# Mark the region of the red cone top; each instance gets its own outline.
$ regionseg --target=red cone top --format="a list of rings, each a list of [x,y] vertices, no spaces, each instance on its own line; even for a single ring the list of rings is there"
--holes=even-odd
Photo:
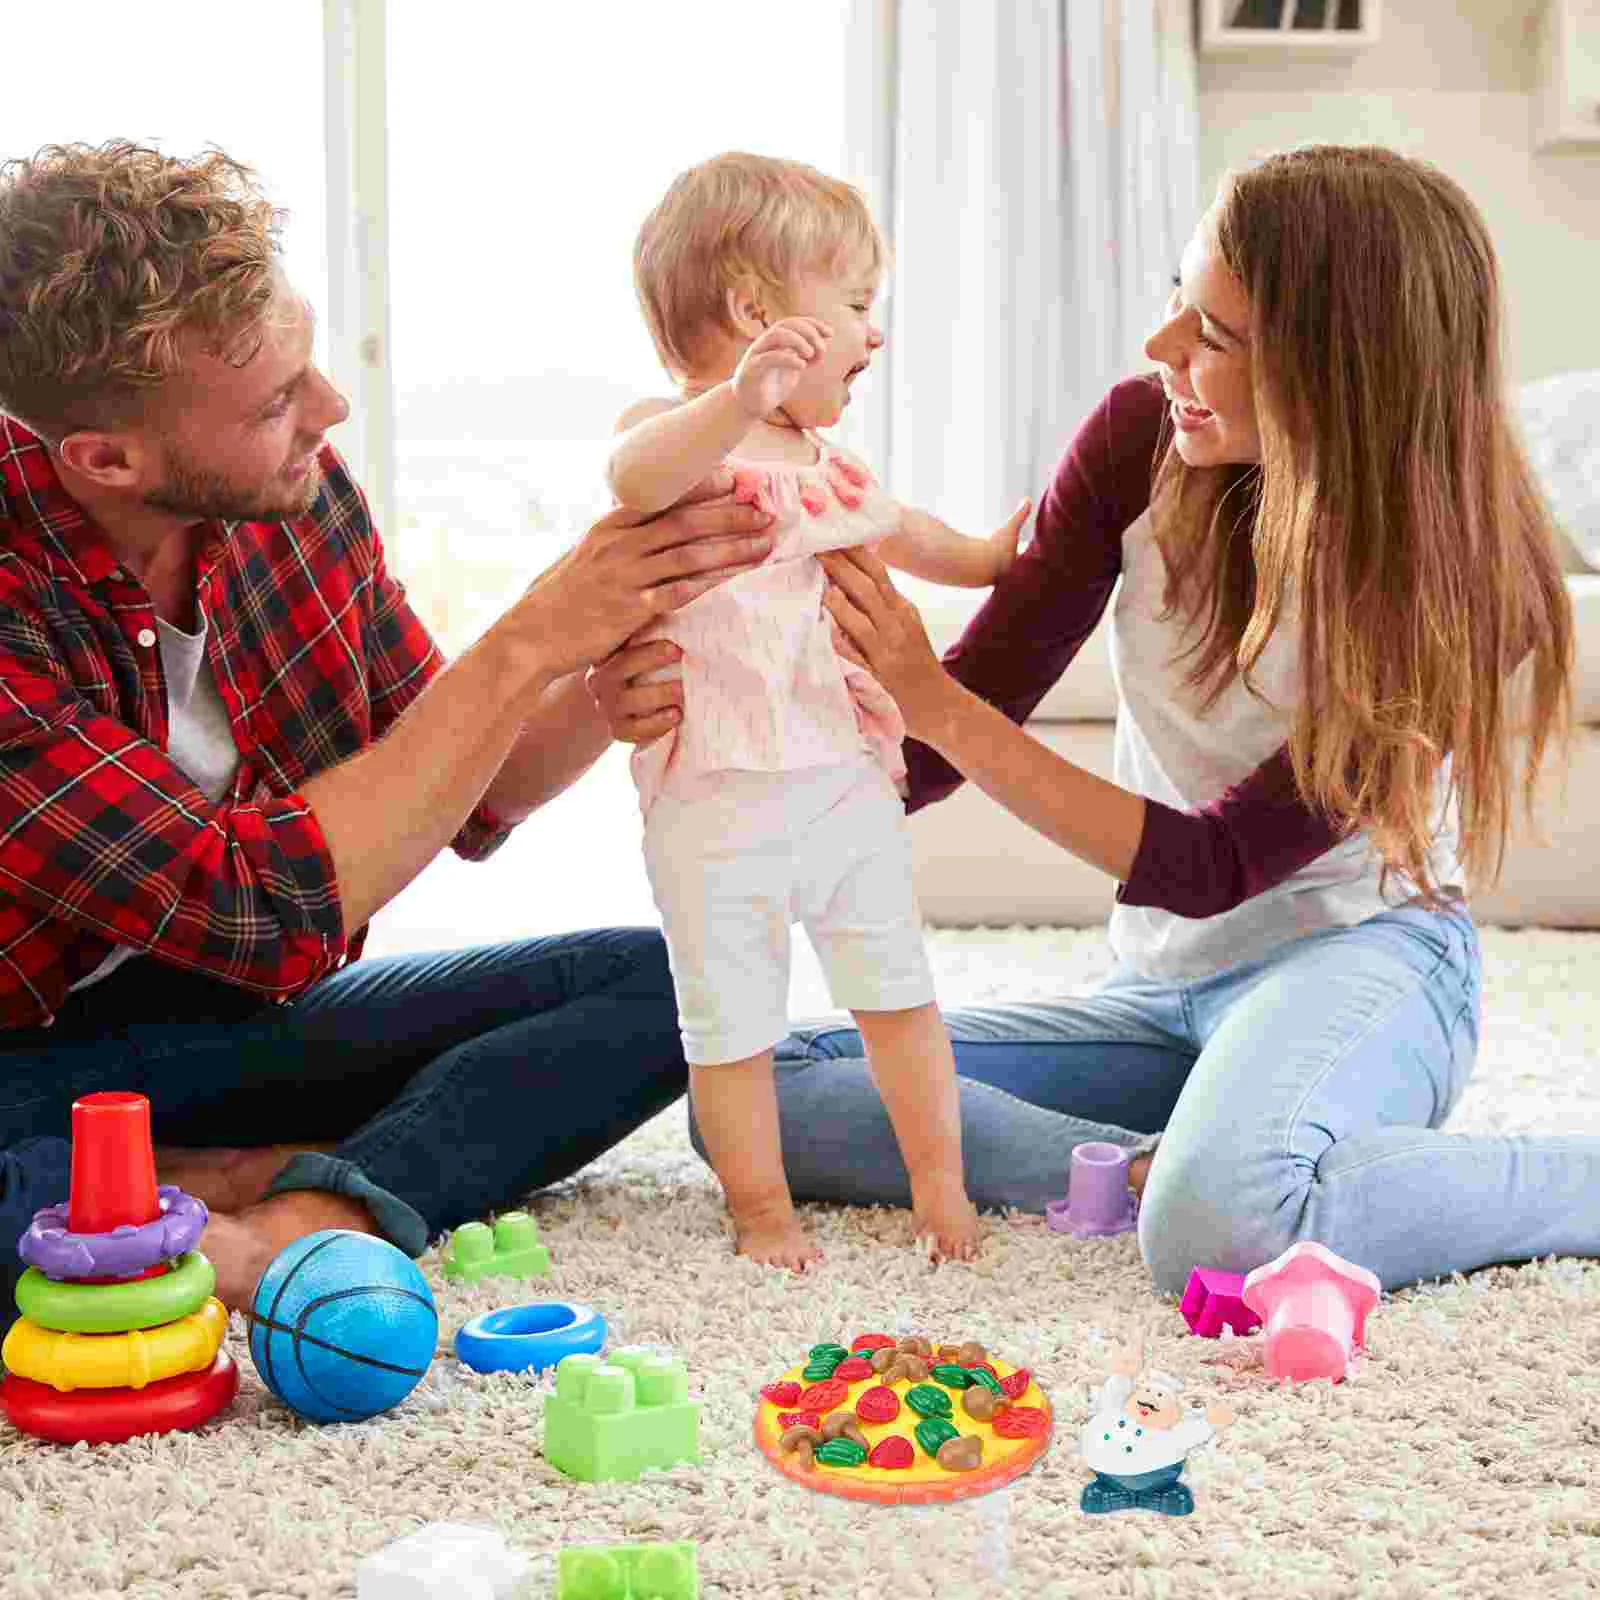
[[[109,1091],[86,1095],[73,1102],[69,1223],[72,1233],[106,1233],[121,1225],[144,1225],[160,1215],[147,1097],[133,1092]]]

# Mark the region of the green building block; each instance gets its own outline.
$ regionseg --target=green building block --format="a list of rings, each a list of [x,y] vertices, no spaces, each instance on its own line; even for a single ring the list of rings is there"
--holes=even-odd
[[[451,1236],[450,1252],[442,1264],[445,1277],[474,1283],[485,1277],[528,1278],[550,1275],[550,1251],[540,1242],[537,1224],[533,1217],[524,1211],[510,1211],[497,1217],[492,1228],[482,1222],[469,1222],[456,1229]]]
[[[696,1549],[692,1542],[631,1545],[568,1547],[558,1553],[557,1600],[698,1600],[699,1588]]]
[[[544,1455],[551,1465],[571,1477],[590,1482],[636,1480],[644,1471],[699,1460],[698,1427],[701,1402],[688,1400],[685,1363],[639,1347],[623,1347],[604,1357],[586,1353],[567,1356],[556,1367],[556,1390],[546,1398],[544,1408]]]

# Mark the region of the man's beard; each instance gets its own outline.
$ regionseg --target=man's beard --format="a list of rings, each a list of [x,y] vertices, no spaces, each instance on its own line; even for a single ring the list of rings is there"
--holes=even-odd
[[[146,506],[188,517],[232,521],[269,521],[304,514],[314,503],[322,488],[321,463],[313,459],[304,478],[296,482],[283,481],[251,490],[232,483],[213,471],[196,467],[180,453],[168,448],[166,477],[161,485],[143,495]]]

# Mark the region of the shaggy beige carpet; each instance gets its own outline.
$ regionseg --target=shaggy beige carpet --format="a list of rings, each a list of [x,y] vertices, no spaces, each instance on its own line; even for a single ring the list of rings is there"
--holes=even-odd
[[[1369,1354],[1344,1386],[1273,1387],[1254,1364],[1251,1341],[1199,1341],[1149,1288],[1131,1236],[1082,1242],[1048,1233],[1037,1218],[992,1219],[980,1261],[934,1268],[914,1252],[903,1214],[820,1208],[812,1218],[827,1261],[804,1281],[778,1276],[732,1257],[712,1182],[688,1149],[680,1107],[534,1205],[556,1266],[546,1294],[594,1303],[610,1317],[614,1342],[668,1343],[684,1355],[704,1405],[701,1463],[624,1486],[567,1482],[540,1455],[542,1385],[519,1375],[479,1376],[456,1363],[450,1341],[467,1317],[517,1297],[513,1288],[454,1287],[425,1259],[441,1308],[441,1351],[427,1379],[397,1411],[365,1424],[322,1429],[299,1422],[267,1396],[250,1368],[237,1316],[231,1344],[246,1373],[236,1406],[202,1432],[71,1451],[0,1431],[0,1593],[12,1600],[89,1596],[351,1597],[358,1559],[430,1520],[489,1523],[534,1560],[525,1593],[553,1594],[553,1549],[573,1541],[696,1540],[705,1597],[1093,1596],[1098,1597],[1462,1596],[1474,1600],[1568,1600],[1600,1594],[1600,1263],[1556,1262],[1490,1272],[1397,1295],[1372,1316]],[[1056,1442],[1040,1464],[1006,1491],[958,1506],[917,1511],[853,1506],[785,1482],[755,1452],[749,1438],[755,1389],[809,1344],[872,1326],[974,1337],[1036,1368],[1058,1410]],[[1454,1128],[1600,1130],[1600,935],[1488,932],[1487,1030],[1476,1081],[1451,1124]],[[1135,1512],[1090,1519],[1076,1508],[1086,1471],[1074,1442],[1111,1345],[1134,1330],[1195,1399],[1230,1398],[1240,1420],[1188,1465],[1197,1511],[1185,1520]],[[1105,964],[1098,934],[973,930],[931,936],[945,1002],[1053,991],[1091,979]],[[814,968],[799,993],[816,1003]]]

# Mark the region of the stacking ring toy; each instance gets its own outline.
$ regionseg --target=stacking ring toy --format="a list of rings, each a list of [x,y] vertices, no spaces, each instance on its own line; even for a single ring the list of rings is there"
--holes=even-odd
[[[587,1305],[550,1301],[491,1311],[469,1321],[456,1334],[455,1350],[459,1360],[481,1372],[542,1370],[554,1366],[570,1354],[599,1352],[605,1341],[607,1329],[604,1318]]]
[[[52,1278],[128,1277],[193,1249],[209,1220],[204,1202],[173,1185],[161,1185],[157,1192],[162,1215],[143,1225],[124,1224],[105,1233],[72,1233],[69,1228],[69,1203],[39,1209],[16,1249],[22,1260]]]
[[[144,1389],[86,1389],[64,1395],[48,1385],[12,1374],[0,1383],[0,1406],[16,1427],[35,1436],[66,1444],[122,1442],[143,1433],[160,1433],[196,1427],[227,1407],[238,1389],[238,1368],[226,1351],[220,1351],[207,1369],[153,1382]]]
[[[117,1333],[151,1328],[200,1312],[214,1291],[216,1274],[207,1257],[195,1250],[180,1257],[170,1272],[157,1277],[112,1284],[85,1284],[52,1280],[37,1268],[28,1268],[19,1281],[14,1294],[21,1314],[46,1329],[91,1334]]]
[[[227,1312],[221,1301],[211,1297],[199,1311],[158,1328],[114,1334],[88,1334],[49,1330],[23,1317],[14,1323],[0,1348],[0,1359],[10,1372],[62,1391],[124,1387],[142,1389],[157,1380],[210,1367],[227,1329]]]

